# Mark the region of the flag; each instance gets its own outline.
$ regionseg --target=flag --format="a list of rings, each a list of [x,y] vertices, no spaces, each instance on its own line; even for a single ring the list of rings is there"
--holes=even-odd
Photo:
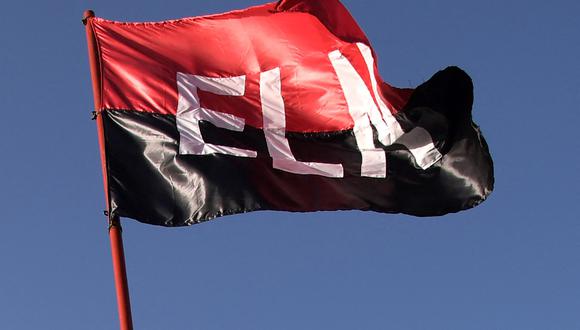
[[[479,129],[472,121],[473,86],[470,77],[458,67],[447,67],[415,89],[400,89],[383,82],[377,70],[377,57],[364,33],[339,0],[283,0],[278,2],[221,14],[150,23],[127,23],[95,18],[88,19],[89,43],[93,42],[92,65],[109,211],[111,216],[129,217],[145,223],[166,226],[185,226],[226,215],[261,210],[277,210],[298,212],[353,209],[424,216],[436,216],[473,207],[483,202],[493,189],[493,165],[486,143]]]

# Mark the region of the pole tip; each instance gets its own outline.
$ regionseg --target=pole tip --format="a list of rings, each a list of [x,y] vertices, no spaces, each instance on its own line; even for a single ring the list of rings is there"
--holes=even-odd
[[[82,21],[85,26],[86,24],[88,19],[94,17],[95,17],[95,15],[94,11],[89,9],[90,10],[86,10],[83,12],[83,16]]]

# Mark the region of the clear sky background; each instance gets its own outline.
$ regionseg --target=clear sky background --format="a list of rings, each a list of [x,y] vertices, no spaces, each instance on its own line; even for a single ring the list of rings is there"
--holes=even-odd
[[[475,84],[474,116],[487,138],[496,166],[496,188],[489,200],[473,210],[437,218],[424,219],[367,212],[335,212],[296,214],[277,212],[259,212],[228,217],[187,228],[167,229],[124,220],[124,236],[135,329],[271,330],[436,329],[580,329],[580,136],[580,1],[466,0],[383,1],[347,0],[343,1],[369,37],[378,55],[382,79],[402,88],[416,86],[447,65],[459,65],[471,75]],[[154,21],[221,12],[263,3],[255,0],[169,1],[96,1],[5,1],[0,8],[0,329],[116,329],[118,323],[103,194],[95,122],[90,120],[93,102],[84,28],[80,21],[84,9],[93,8],[99,17],[131,21]]]

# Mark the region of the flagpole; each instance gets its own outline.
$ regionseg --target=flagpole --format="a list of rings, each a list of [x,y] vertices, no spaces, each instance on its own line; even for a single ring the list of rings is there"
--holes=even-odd
[[[108,189],[106,159],[102,117],[99,112],[101,107],[101,73],[98,52],[97,42],[94,33],[92,20],[95,16],[93,10],[86,10],[83,14],[83,23],[85,26],[87,39],[94,100],[94,107],[95,109],[102,169],[103,173],[103,181],[106,199],[107,215],[109,218],[109,234],[111,249],[115,284],[120,327],[121,330],[133,330],[128,286],[123,245],[122,236],[122,230],[119,218],[111,216]]]
[[[114,218],[110,220],[109,229],[109,233],[114,271],[114,275],[117,299],[120,325],[120,330],[131,330],[133,329],[129,294],[126,270],[122,236],[122,229],[118,218]]]

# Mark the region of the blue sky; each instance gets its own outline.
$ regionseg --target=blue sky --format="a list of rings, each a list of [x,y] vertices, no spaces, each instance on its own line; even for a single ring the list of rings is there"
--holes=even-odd
[[[580,144],[578,136],[580,93],[579,1],[350,1],[343,1],[367,33],[379,57],[381,76],[398,87],[416,86],[447,65],[459,65],[471,75],[475,84],[474,116],[489,142],[496,166],[496,189],[488,201],[473,210],[438,218],[425,219],[368,212],[297,213],[259,212],[229,217],[187,228],[169,229],[124,220],[124,236],[135,329],[272,329],[276,330],[429,329],[580,329]],[[262,3],[254,0],[172,1],[80,1],[5,2],[0,13],[0,151],[0,220],[0,329],[115,329],[118,323],[106,222],[95,123],[89,119],[93,104],[84,29],[80,21],[83,9],[93,8],[99,16],[116,20],[152,21],[221,12]]]

